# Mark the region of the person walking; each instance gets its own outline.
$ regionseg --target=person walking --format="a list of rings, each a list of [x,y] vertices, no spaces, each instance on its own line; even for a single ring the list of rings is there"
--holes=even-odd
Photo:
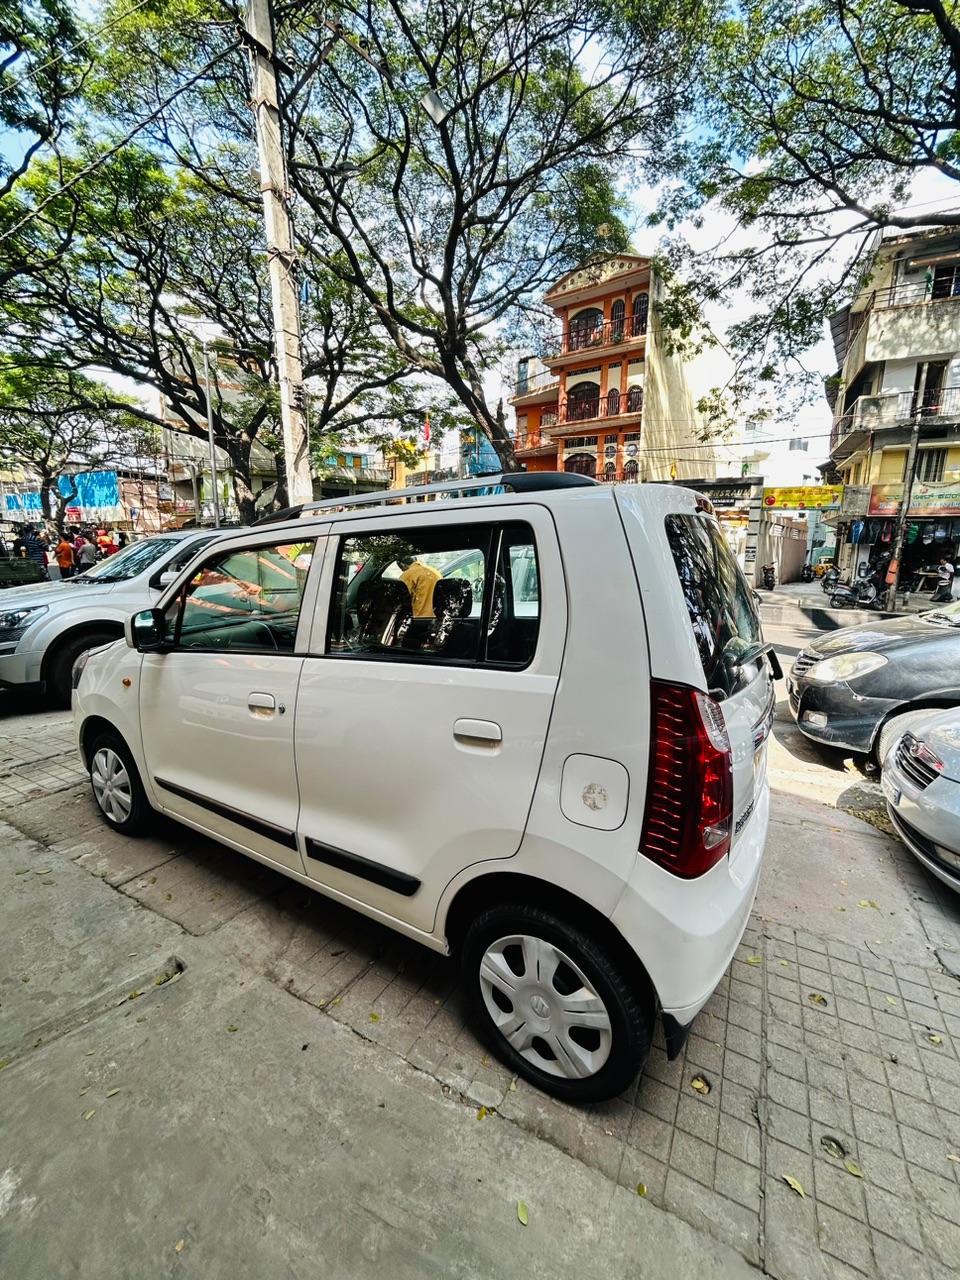
[[[56,562],[59,567],[61,580],[73,576],[75,566],[75,560],[74,549],[66,534],[62,534],[54,552]]]
[[[34,527],[28,527],[22,538],[22,555],[42,567],[46,569],[46,550]]]
[[[97,547],[90,541],[82,537],[78,540],[81,544],[76,552],[76,561],[79,573],[84,573],[96,563],[97,555]]]
[[[949,602],[952,597],[952,586],[955,573],[954,564],[945,557],[941,557],[937,569],[937,588],[931,599],[931,602]]]

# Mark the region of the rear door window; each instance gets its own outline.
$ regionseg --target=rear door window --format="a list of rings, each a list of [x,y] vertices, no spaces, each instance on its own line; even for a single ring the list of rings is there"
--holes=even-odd
[[[672,515],[665,518],[666,531],[689,617],[701,658],[708,688],[729,696],[748,683],[756,672],[756,662],[743,663],[744,655],[761,642],[760,621],[751,590],[721,531],[713,519],[700,515]]]

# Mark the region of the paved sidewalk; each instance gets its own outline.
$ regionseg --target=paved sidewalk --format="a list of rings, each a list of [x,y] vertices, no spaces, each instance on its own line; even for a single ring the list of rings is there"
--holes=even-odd
[[[508,1076],[467,1030],[452,964],[234,854],[159,819],[153,840],[122,841],[100,827],[84,790],[76,788],[7,812],[9,821],[46,843],[51,863],[84,868],[191,939],[203,940],[232,974],[249,973],[256,991],[264,981],[323,1022],[342,1026],[432,1081],[444,1096],[486,1109],[634,1194],[642,1184],[646,1201],[714,1238],[779,1280],[873,1276],[942,1279],[960,1272],[960,1084],[960,982],[944,972],[935,953],[948,947],[960,961],[960,899],[931,879],[885,830],[876,786],[835,755],[819,754],[799,737],[781,709],[771,756],[774,818],[757,909],[734,964],[695,1026],[683,1056],[671,1065],[659,1041],[640,1084],[607,1105],[576,1109],[554,1101]]]

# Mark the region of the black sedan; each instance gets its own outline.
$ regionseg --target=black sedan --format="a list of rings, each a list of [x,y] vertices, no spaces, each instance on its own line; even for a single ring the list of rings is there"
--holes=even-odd
[[[920,709],[960,706],[960,602],[926,613],[863,624],[831,633],[800,652],[787,679],[790,707],[803,734],[816,741],[875,756],[881,763],[889,747],[909,726]]]

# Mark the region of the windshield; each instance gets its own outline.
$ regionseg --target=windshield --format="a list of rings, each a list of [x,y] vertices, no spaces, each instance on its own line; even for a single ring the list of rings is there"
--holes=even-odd
[[[937,610],[922,614],[923,621],[942,626],[960,626],[960,600],[958,602]]]
[[[148,539],[131,545],[109,557],[81,575],[69,580],[75,582],[94,581],[105,583],[124,581],[135,577],[153,564],[177,544],[170,539]]]

